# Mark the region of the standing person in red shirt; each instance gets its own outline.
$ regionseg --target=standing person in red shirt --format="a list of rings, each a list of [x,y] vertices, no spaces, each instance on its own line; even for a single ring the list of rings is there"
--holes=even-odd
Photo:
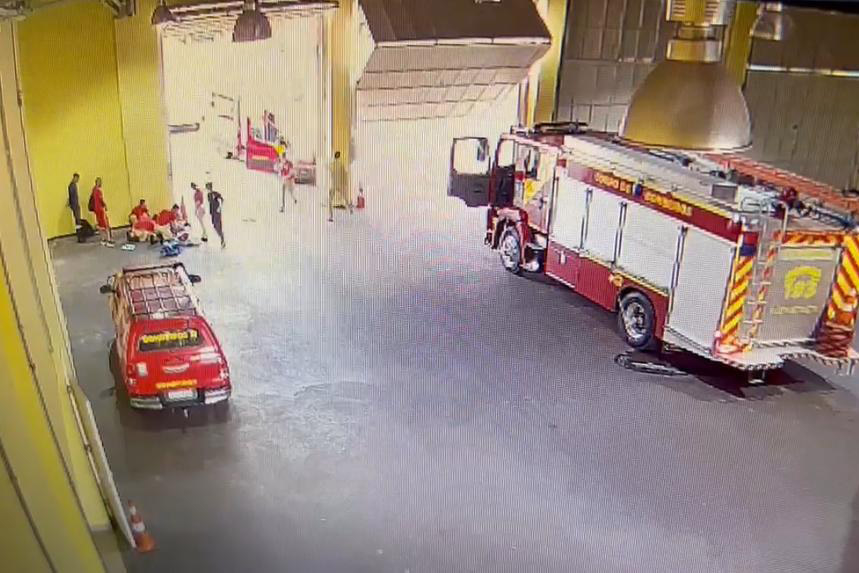
[[[204,204],[205,199],[202,190],[196,185],[198,184],[192,182],[191,186],[194,192],[193,197],[196,217],[202,230],[202,235],[201,239],[204,243],[208,241],[207,230],[206,231],[205,218],[206,212]]]
[[[102,236],[101,245],[108,247],[114,247],[107,211],[107,206],[103,194],[101,177],[97,177],[89,201],[89,210],[95,213],[98,228]]]

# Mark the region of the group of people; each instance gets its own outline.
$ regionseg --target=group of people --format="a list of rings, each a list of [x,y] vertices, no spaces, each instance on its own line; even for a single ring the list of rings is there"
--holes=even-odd
[[[110,225],[107,213],[107,206],[102,189],[102,177],[96,177],[88,202],[88,211],[94,213],[98,229],[101,236],[101,245],[108,247],[114,247]],[[74,173],[68,188],[68,205],[73,215],[76,233],[85,225],[85,220],[82,216],[80,204],[78,185],[80,178],[79,173]]]
[[[174,204],[171,209],[165,209],[152,216],[143,198],[133,209],[129,216],[130,229],[127,237],[133,241],[153,241],[157,239],[167,240],[179,236],[188,223],[182,209]],[[205,184],[206,194],[192,181],[194,214],[202,230],[202,240],[207,242],[206,202],[211,224],[221,241],[221,247],[226,246],[223,230],[222,218],[223,196],[214,190],[211,181]],[[275,148],[277,155],[275,170],[281,182],[281,212],[285,211],[287,193],[292,198],[294,205],[298,202],[295,193],[296,171],[291,144],[281,136]],[[88,210],[94,213],[102,245],[108,247],[114,247],[107,206],[102,188],[102,177],[96,177],[88,202]],[[348,175],[337,150],[331,163],[329,195],[329,221],[333,221],[333,207]],[[76,231],[86,224],[81,213],[78,186],[80,175],[75,172],[68,187],[68,205],[74,218]]]
[[[130,227],[127,233],[128,240],[132,242],[148,241],[152,242],[176,239],[187,239],[187,231],[189,224],[183,210],[176,203],[169,209],[164,209],[154,215],[151,214],[145,199],[140,199],[138,204],[131,210],[128,220]],[[213,184],[209,182],[205,185],[207,192],[206,196],[195,183],[191,184],[195,209],[195,215],[202,229],[202,241],[208,241],[205,219],[207,202],[212,226],[220,239],[222,248],[226,246],[223,230],[222,217],[223,196],[213,189]],[[88,210],[94,213],[103,246],[114,247],[107,206],[102,188],[102,179],[97,177],[89,198]],[[74,218],[76,231],[86,224],[81,212],[78,185],[81,176],[75,172],[68,187],[68,205]]]

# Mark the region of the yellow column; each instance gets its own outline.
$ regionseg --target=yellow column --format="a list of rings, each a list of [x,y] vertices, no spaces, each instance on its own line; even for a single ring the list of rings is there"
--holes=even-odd
[[[534,123],[553,121],[555,112],[557,86],[562,56],[562,45],[565,32],[568,9],[571,0],[548,0],[548,4],[542,13],[550,32],[552,40],[551,47],[538,64],[539,68],[539,76],[534,104],[534,110],[530,117]]]
[[[105,570],[88,528],[110,525],[83,447],[83,439],[74,417],[68,391],[71,368],[47,254],[47,247],[38,222],[25,148],[21,114],[18,104],[12,23],[0,22],[0,132],[3,154],[0,163],[0,204],[7,206],[0,211],[0,396],[0,507],[4,533],[17,541],[8,551],[1,551],[3,566],[19,563],[31,563],[35,570],[74,571],[99,572]],[[23,513],[30,527],[12,531],[6,523],[20,522]],[[38,546],[41,557],[33,549]]]
[[[357,14],[357,0],[339,0],[339,6],[328,19],[329,23],[327,38],[330,75],[329,89],[331,105],[331,159],[336,151],[340,152],[342,161],[349,175],[343,183],[342,193],[338,196],[334,206],[343,207],[350,204],[355,177],[354,172],[355,146],[354,137],[357,118],[356,104]]]
[[[145,198],[152,205],[169,205],[173,203],[168,174],[167,126],[162,91],[161,66],[161,46],[157,31],[151,24],[151,15],[158,0],[138,0],[136,16],[115,20],[116,54],[119,96],[122,112],[122,125],[128,169],[130,194],[135,204],[138,198]]]
[[[751,51],[752,39],[750,35],[751,30],[757,17],[757,4],[752,2],[737,2],[732,23],[727,32],[727,43],[725,53],[725,65],[732,77],[741,85],[745,84],[746,71]]]

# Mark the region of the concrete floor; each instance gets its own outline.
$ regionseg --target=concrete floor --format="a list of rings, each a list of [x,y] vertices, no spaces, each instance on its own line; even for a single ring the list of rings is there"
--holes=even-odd
[[[697,376],[661,378],[620,369],[611,359],[625,348],[613,329],[615,318],[558,285],[508,274],[482,242],[483,211],[466,209],[420,176],[393,177],[381,153],[369,156],[368,209],[326,225],[320,199],[312,188],[300,188],[300,205],[281,216],[264,184],[226,190],[228,249],[207,245],[183,254],[187,267],[204,277],[197,290],[230,360],[236,390],[226,420],[196,410],[187,421],[180,415],[132,412],[115,392],[108,359],[113,330],[98,284],[120,265],[153,260],[158,254],[147,248],[131,253],[61,240],[51,245],[79,377],[91,400],[121,494],[136,501],[159,548],[149,555],[127,555],[129,571],[390,572],[502,571],[846,573],[859,570],[859,381],[802,373],[798,382],[762,389],[743,389],[726,371],[706,368]]]

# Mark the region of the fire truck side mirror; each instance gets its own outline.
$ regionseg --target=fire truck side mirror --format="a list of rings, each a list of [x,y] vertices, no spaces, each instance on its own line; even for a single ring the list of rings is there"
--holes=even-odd
[[[194,284],[200,283],[202,281],[202,277],[200,275],[194,274],[188,274],[188,277],[191,283]]]

